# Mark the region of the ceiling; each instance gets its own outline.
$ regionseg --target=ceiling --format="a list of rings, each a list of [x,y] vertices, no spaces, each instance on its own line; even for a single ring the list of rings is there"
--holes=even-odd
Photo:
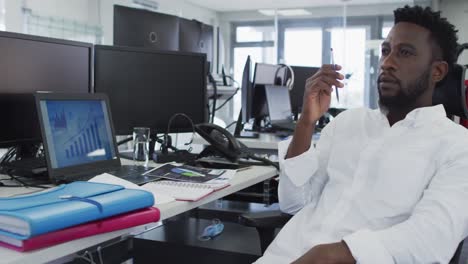
[[[269,9],[279,9],[300,8],[313,7],[334,6],[341,5],[345,2],[349,5],[377,4],[394,3],[403,3],[414,2],[410,0],[338,0],[268,0],[236,0],[232,1],[224,0],[185,0],[198,6],[214,10],[219,12],[242,11],[248,10]]]

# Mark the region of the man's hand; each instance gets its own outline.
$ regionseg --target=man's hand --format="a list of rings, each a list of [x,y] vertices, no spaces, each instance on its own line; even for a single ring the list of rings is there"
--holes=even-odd
[[[302,154],[310,148],[312,136],[315,130],[315,124],[319,119],[329,108],[331,99],[332,85],[339,87],[343,87],[343,84],[339,81],[345,77],[336,71],[342,68],[337,64],[334,70],[332,65],[323,65],[320,70],[306,81],[303,103],[303,107],[301,115],[296,125],[294,135],[285,157],[287,159],[295,157]]]
[[[308,124],[315,124],[319,119],[329,108],[331,100],[332,86],[334,85],[337,89],[345,86],[339,81],[344,79],[343,75],[337,72],[342,67],[339,65],[335,65],[335,70],[333,65],[323,65],[317,73],[311,77],[307,79],[305,87],[301,117],[302,121]]]
[[[341,240],[341,242],[329,244],[318,245],[314,247],[301,257],[292,263],[294,264],[352,264],[356,263],[356,262],[351,253],[345,242]]]

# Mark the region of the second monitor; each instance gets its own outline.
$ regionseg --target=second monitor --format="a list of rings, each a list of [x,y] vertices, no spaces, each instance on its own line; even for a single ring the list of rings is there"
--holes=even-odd
[[[294,72],[294,84],[293,88],[290,92],[291,108],[293,113],[296,117],[302,110],[303,99],[305,88],[306,80],[314,75],[320,68],[314,67],[292,66],[291,67]],[[288,73],[288,78],[290,78],[290,73]]]
[[[206,58],[204,54],[174,52],[137,48],[104,46],[98,45],[95,49],[95,92],[106,93],[109,97],[116,135],[130,135],[134,127],[149,127],[152,133],[165,133],[167,129],[169,120],[175,113],[184,113],[190,117],[195,124],[207,122],[206,93],[206,72],[205,68]],[[171,125],[171,132],[192,132],[191,123],[181,118],[176,118]]]

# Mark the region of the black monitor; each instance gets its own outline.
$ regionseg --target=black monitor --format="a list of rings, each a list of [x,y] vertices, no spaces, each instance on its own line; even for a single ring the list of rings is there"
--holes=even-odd
[[[179,49],[179,18],[171,15],[133,8],[116,5],[114,7],[114,45],[137,47],[150,47],[159,50],[170,50],[175,51]]]
[[[294,115],[298,114],[302,111],[303,97],[305,88],[306,80],[315,74],[320,68],[314,67],[292,66],[291,67],[294,72],[294,84],[293,88],[290,92],[291,108]],[[291,78],[289,71],[287,78]]]
[[[281,65],[261,63],[256,63],[255,68],[254,77],[253,81],[254,85],[282,85],[284,81],[286,73],[286,67]]]
[[[265,90],[265,85],[284,85],[287,69],[288,68],[282,65],[260,63],[256,63],[255,68],[253,84],[252,100],[251,105],[251,114],[250,118],[254,118],[256,121],[256,125],[259,126],[259,121],[268,115],[268,111],[266,95]]]
[[[246,60],[244,68],[242,77],[241,90],[241,100],[242,122],[243,124],[248,123],[251,117],[252,105],[253,86],[251,80],[250,81],[251,71],[251,60],[249,55]]]
[[[207,61],[213,65],[213,27],[196,20],[190,20],[182,18],[179,18],[179,51],[193,52],[204,53],[207,55]]]
[[[134,127],[149,127],[152,133],[166,133],[169,119],[176,113],[184,113],[190,117],[195,124],[207,122],[206,76],[205,71],[206,55],[197,53],[188,53],[165,51],[157,51],[153,49],[105,46],[97,45],[95,49],[95,92],[106,93],[109,97],[116,135],[130,135]],[[192,126],[188,121],[182,118],[176,118],[171,125],[171,132],[192,132]]]
[[[92,91],[91,82],[91,64],[93,48],[93,44],[6,32],[0,32],[0,107],[2,127],[0,131],[0,147],[10,147],[25,143],[36,142],[40,141],[40,132],[33,95],[37,91],[65,92],[70,93],[88,93]]]

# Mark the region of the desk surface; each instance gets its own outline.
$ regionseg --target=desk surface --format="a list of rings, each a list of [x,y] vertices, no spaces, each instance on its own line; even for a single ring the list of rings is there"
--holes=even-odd
[[[243,143],[249,148],[253,149],[276,150],[278,149],[278,143],[284,139],[281,138],[272,133],[259,133],[259,138],[236,138],[239,140]],[[194,138],[194,144],[203,144],[205,145],[209,143],[202,138],[202,137],[197,134]]]
[[[23,253],[10,250],[0,247],[0,263],[19,263],[23,264],[32,263],[43,263],[48,262],[62,258],[90,247],[98,245],[107,241],[121,237],[133,233],[138,233],[142,232],[146,229],[156,226],[158,224],[153,223],[141,226],[93,236],[72,241],[44,249]],[[197,202],[187,202],[177,201],[157,206],[161,212],[161,220],[166,219],[228,195],[265,180],[277,175],[276,169],[269,167],[253,166],[249,169],[238,172],[231,182],[230,186],[214,193]],[[32,192],[40,190],[36,188],[5,188],[0,188],[0,196],[4,197],[19,194]]]

